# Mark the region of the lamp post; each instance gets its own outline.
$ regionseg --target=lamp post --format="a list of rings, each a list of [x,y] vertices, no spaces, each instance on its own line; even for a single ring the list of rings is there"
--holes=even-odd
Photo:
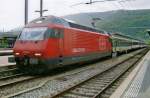
[[[43,0],[40,0],[40,10],[38,10],[34,11],[40,13],[40,17],[42,17],[44,12],[49,11],[47,9],[43,10]]]
[[[24,19],[25,17],[24,22],[25,26],[28,22],[28,0],[25,0],[25,16]]]
[[[44,16],[43,15],[42,10],[43,12],[43,0],[40,0],[40,17]]]

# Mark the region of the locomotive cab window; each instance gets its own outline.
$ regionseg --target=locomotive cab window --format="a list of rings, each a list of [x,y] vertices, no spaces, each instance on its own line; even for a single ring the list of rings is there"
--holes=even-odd
[[[18,39],[21,40],[43,40],[44,39],[44,35],[47,30],[47,27],[39,27],[37,28],[24,28]]]

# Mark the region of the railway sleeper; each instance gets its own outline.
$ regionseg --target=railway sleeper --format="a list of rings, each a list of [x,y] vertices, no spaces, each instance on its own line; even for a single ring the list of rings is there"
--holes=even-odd
[[[84,87],[94,87],[95,88],[104,87],[104,84],[95,84],[97,85],[93,84],[89,83],[91,84],[88,84]]]
[[[108,81],[112,80],[112,78],[109,78],[105,79],[107,77],[103,78],[102,76],[97,78],[100,78],[98,79],[91,80],[91,82],[96,83]],[[102,77],[103,79],[101,79]]]
[[[61,97],[58,98],[89,98],[91,97],[85,96],[74,95],[69,93],[65,95],[64,95]]]
[[[85,92],[87,93],[80,92],[76,92],[72,91],[68,93],[80,96],[90,97],[90,98],[94,96],[92,95],[96,95],[94,94],[98,92]],[[81,97],[80,97],[78,98],[83,98]]]
[[[96,79],[91,81],[91,82],[96,83],[108,81],[112,80],[112,78],[108,79],[104,79],[106,80],[102,79]],[[100,77],[99,76],[99,78],[100,78]]]
[[[79,88],[91,89],[100,91],[98,90],[101,90],[101,88],[97,87],[92,87],[82,86]]]
[[[91,89],[81,88],[77,88],[71,91],[73,91],[86,93],[93,92],[94,93],[98,91],[94,89]]]

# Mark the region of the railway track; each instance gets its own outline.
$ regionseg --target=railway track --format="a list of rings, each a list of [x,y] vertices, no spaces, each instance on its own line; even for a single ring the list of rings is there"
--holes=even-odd
[[[7,66],[0,68],[0,81],[2,81],[10,78],[14,78],[25,74],[25,73],[20,72],[18,68],[14,65],[9,65],[11,66]]]
[[[9,66],[8,64],[7,66],[1,67],[0,70],[0,88],[1,88],[12,85],[18,83],[23,82],[34,78],[36,77],[26,76],[26,73],[20,72],[20,70],[15,66],[17,65],[11,65]]]
[[[56,95],[50,97],[55,98],[109,98],[109,96],[113,93],[114,89],[112,90],[110,90],[110,88],[114,88],[113,84],[117,81],[119,80],[119,78],[123,77],[124,74],[139,61],[139,60],[145,53],[145,52],[141,54],[139,54],[128,60],[123,62],[118,65],[111,68],[105,71],[104,72],[94,76],[95,77],[92,77],[84,81],[83,81],[76,85],[64,90],[64,91],[61,92]],[[109,92],[105,91],[108,89],[109,89]]]
[[[39,98],[44,96],[44,98],[50,97],[71,98],[90,98],[94,96],[99,95],[99,91],[104,92],[108,86],[109,86],[125,73],[131,66],[135,64],[141,56],[137,55],[139,53],[144,50],[140,50],[136,52],[128,55],[128,58],[124,58],[124,60],[119,59],[113,59],[115,60],[110,62],[110,61],[102,63],[100,67],[99,65],[94,66],[90,66],[90,67],[83,70],[73,71],[59,76],[54,78],[49,79],[45,79],[45,81],[36,86],[34,86],[30,88],[15,93],[9,94],[6,96],[2,96],[5,98],[11,97],[18,98],[22,97],[26,98],[30,97],[31,98]],[[87,95],[91,93],[91,96]],[[133,56],[133,54],[135,55],[136,53],[136,56]],[[135,57],[133,58],[131,60],[131,57]],[[73,94],[73,91],[76,91],[76,93],[74,92]],[[121,60],[122,61],[117,61],[117,60]],[[129,62],[128,60],[130,60],[130,64]],[[89,85],[91,84],[91,87]],[[112,63],[114,64],[109,64]],[[96,83],[94,84],[91,83]],[[134,61],[135,59],[135,63]],[[132,65],[131,63],[132,61]],[[96,96],[95,98],[97,98]],[[125,66],[122,66],[123,65]],[[99,85],[101,86],[98,86]]]
[[[22,72],[21,74],[17,68],[12,68],[14,69],[11,69],[0,71],[0,81],[6,79],[15,77],[23,75],[23,74]]]
[[[18,83],[24,82],[29,80],[37,78],[38,77],[28,76],[17,76],[19,77],[8,79],[7,79],[4,81],[0,81],[0,88],[3,88],[9,86],[14,85]]]
[[[19,83],[32,79],[33,79],[36,77],[26,76],[26,73],[19,72],[21,71],[15,66],[17,65],[12,65],[10,66],[6,66],[1,68],[0,71],[0,88],[1,88],[12,85],[18,83]]]
[[[27,83],[25,82],[31,81],[37,78],[40,78],[42,76],[29,76],[23,73],[18,73],[20,74],[16,74],[1,78],[0,79],[0,90],[2,89],[6,89],[20,84],[23,83]],[[1,96],[3,96],[2,92],[3,94],[3,92],[0,91],[0,97],[1,98],[6,98]]]

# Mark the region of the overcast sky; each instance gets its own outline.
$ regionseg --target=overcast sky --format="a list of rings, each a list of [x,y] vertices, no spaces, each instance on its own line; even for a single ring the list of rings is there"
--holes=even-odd
[[[61,16],[78,13],[85,12],[100,12],[113,10],[122,9],[127,9],[131,10],[136,9],[150,9],[150,0],[135,0],[118,3],[119,0],[117,1],[111,1],[107,2],[95,3],[91,5],[79,4],[81,5],[72,6],[72,5],[80,3],[85,3],[89,1],[90,0],[43,0],[44,2],[44,9],[48,9],[48,12],[45,12],[44,15],[52,15]],[[3,29],[6,31],[14,28],[19,27],[24,25],[24,0],[0,0],[0,30],[4,30]],[[29,0],[29,21],[33,20],[35,18],[39,17],[39,13],[35,13],[35,10],[39,10],[40,0]],[[95,0],[97,1],[99,0]]]

